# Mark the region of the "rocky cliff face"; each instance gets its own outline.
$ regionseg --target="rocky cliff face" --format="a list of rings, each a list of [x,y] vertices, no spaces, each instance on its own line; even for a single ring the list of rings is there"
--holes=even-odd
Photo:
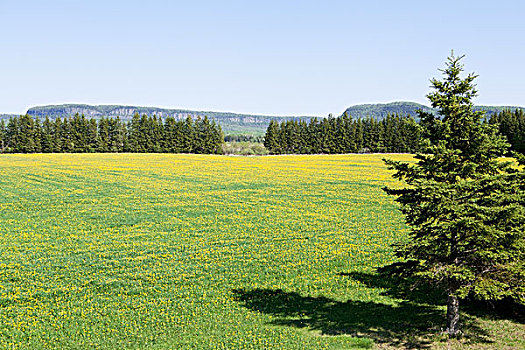
[[[162,118],[173,116],[176,120],[184,119],[189,116],[193,118],[202,117],[206,116],[220,124],[226,134],[240,134],[244,133],[249,134],[260,135],[264,134],[268,125],[271,120],[288,120],[293,119],[309,121],[312,117],[306,116],[285,116],[281,117],[258,115],[250,115],[208,111],[195,111],[175,109],[167,109],[152,107],[144,107],[109,105],[99,105],[93,106],[89,105],[69,104],[63,105],[41,106],[29,108],[27,114],[44,119],[46,116],[52,119],[72,116],[76,114],[83,115],[88,118],[92,118],[99,119],[103,117],[119,117],[124,120],[131,120],[134,114],[140,114],[155,115]]]

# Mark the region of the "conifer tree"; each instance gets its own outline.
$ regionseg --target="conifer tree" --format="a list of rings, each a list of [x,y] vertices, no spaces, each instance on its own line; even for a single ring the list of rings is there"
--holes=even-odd
[[[351,133],[352,129],[352,118],[345,112],[342,117],[340,117],[341,121],[340,125],[342,136],[341,141],[341,148],[344,153],[351,153],[353,148],[354,143],[355,141]]]
[[[195,138],[196,140],[194,124],[192,119],[191,116],[187,116],[187,117],[184,122],[182,128],[183,137],[182,148],[182,152],[185,153],[190,153],[195,152],[194,147],[195,149]]]
[[[121,120],[120,123],[120,128],[122,136],[122,144],[120,152],[126,152],[128,149],[128,145],[129,141],[128,136],[129,134],[127,128],[128,124]]]
[[[53,124],[54,148],[55,152],[59,153],[64,152],[63,147],[64,142],[62,139],[63,134],[62,133],[62,119],[60,118],[56,118]]]
[[[365,145],[364,132],[364,127],[362,119],[358,119],[356,125],[355,141],[356,149],[357,152],[362,152],[363,149]]]
[[[266,132],[264,140],[264,145],[268,150],[270,154],[278,154],[279,143],[279,139],[278,135],[279,131],[279,123],[274,120],[271,120],[267,129]]]
[[[300,142],[298,139],[299,135],[296,121],[294,120],[288,120],[286,123],[286,131],[287,153],[294,154],[292,153],[297,153],[297,149]]]
[[[165,142],[164,137],[164,127],[162,122],[162,118],[155,115],[150,119],[151,131],[151,140],[150,138],[151,146],[150,151],[157,153],[165,152],[164,147]]]
[[[84,153],[88,151],[88,131],[89,127],[88,122],[83,114],[80,116],[77,112],[70,120],[69,138],[71,145],[71,151],[77,153]]]
[[[153,127],[152,118],[145,114],[144,113],[140,119],[139,126],[139,135],[138,152],[144,153],[153,152]]]
[[[42,130],[42,137],[41,142],[42,152],[47,153],[51,153],[55,152],[54,131],[53,123],[50,121],[49,117],[46,116],[46,117],[43,123]]]
[[[336,139],[335,141],[335,125],[334,118],[330,114],[329,117],[322,120],[320,127],[320,131],[322,136],[321,153],[329,154],[334,153]]]
[[[473,112],[472,98],[478,94],[473,83],[476,76],[472,74],[463,79],[459,76],[463,70],[461,58],[451,55],[443,72],[444,80],[431,79],[433,91],[427,96],[433,107],[438,109],[439,117],[422,113],[425,141],[422,153],[416,155],[417,163],[412,164],[387,160],[387,164],[396,171],[395,177],[404,180],[410,187],[402,189],[386,189],[387,193],[396,195],[410,229],[410,241],[397,247],[397,255],[412,263],[413,269],[407,270],[410,274],[424,278],[441,286],[447,294],[447,332],[450,337],[459,334],[459,300],[470,295],[483,299],[498,299],[508,296],[523,295],[523,282],[518,282],[517,273],[523,267],[525,219],[524,198],[525,184],[523,170],[518,170],[497,159],[506,152],[508,146],[504,139],[498,135],[494,126],[480,122],[484,112]]]
[[[303,120],[302,120],[298,122],[299,131],[300,145],[299,152],[302,154],[307,154],[311,153],[310,146],[310,136],[308,133],[308,127],[307,123]]]
[[[16,117],[11,117],[8,122],[6,128],[7,150],[9,152],[18,152],[17,147],[18,140],[20,132],[19,123],[19,118],[15,116]]]
[[[310,122],[308,126],[309,141],[309,145],[310,153],[312,154],[316,154],[321,153],[321,146],[322,138],[320,134],[320,126],[319,122],[317,118],[313,118]]]
[[[141,134],[140,126],[141,118],[139,114],[135,113],[133,116],[131,121],[128,126],[128,135],[127,152],[140,152]]]
[[[4,153],[6,149],[7,145],[7,135],[6,126],[4,120],[2,120],[4,119],[0,120],[0,153]]]
[[[23,153],[33,153],[37,151],[37,143],[38,145],[37,137],[38,137],[34,119],[30,116],[26,114],[27,115],[22,115],[19,119],[19,127],[17,145],[16,151]]]
[[[381,139],[380,124],[373,118],[369,118],[368,122],[369,128],[369,133],[368,131],[369,139],[369,147],[371,152],[381,152],[382,142],[381,144]]]
[[[177,119],[173,116],[173,126],[169,127],[169,124],[165,125],[166,131],[166,143],[169,148],[169,152],[176,153],[183,153],[183,145],[185,136],[184,133],[184,125],[185,121],[182,119]]]
[[[222,130],[221,126],[214,121],[212,121],[211,126],[211,131],[210,129],[212,143],[211,154],[223,154],[224,134]]]
[[[420,151],[421,133],[420,127],[412,117],[408,116],[403,119],[402,133],[404,136],[405,140],[404,142],[405,148],[404,152],[416,153]]]
[[[109,127],[109,120],[103,117],[99,120],[98,125],[98,140],[97,151],[102,153],[109,152],[110,146],[109,147],[110,142]]]
[[[35,148],[34,152],[38,153],[42,152],[41,141],[42,143],[42,126],[40,121],[38,117],[36,117],[34,121],[34,134]]]
[[[86,140],[87,144],[87,149],[86,151],[91,153],[96,152],[98,144],[98,135],[97,130],[98,128],[97,123],[95,119],[91,118],[88,122],[87,129],[87,136]]]
[[[348,141],[348,136],[346,132],[345,134],[345,123],[344,116],[335,119],[335,136],[334,134],[335,142],[335,146],[334,153],[346,153],[346,151],[345,147]]]
[[[168,116],[165,121],[164,126],[164,143],[163,147],[165,152],[172,153],[178,153],[177,126],[177,122],[173,116]]]
[[[351,120],[348,125],[348,131],[347,129],[349,139],[348,143],[348,147],[346,151],[348,153],[356,153],[358,149],[357,148],[356,138],[357,132],[357,124],[356,120]]]
[[[206,135],[205,126],[203,120],[199,115],[194,122],[194,130],[193,147],[193,151],[191,152],[199,154],[206,153],[206,146],[205,133]]]
[[[363,145],[362,152],[366,153],[371,151],[373,141],[372,138],[372,133],[371,126],[370,117],[367,118],[362,120],[363,130]]]
[[[69,153],[73,152],[74,146],[74,145],[71,139],[71,119],[69,118],[64,118],[62,122],[61,127],[59,131],[60,136],[59,139],[62,143],[61,146],[62,152]]]

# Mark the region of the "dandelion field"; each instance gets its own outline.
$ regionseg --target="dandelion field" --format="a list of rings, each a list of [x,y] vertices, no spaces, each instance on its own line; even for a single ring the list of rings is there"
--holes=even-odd
[[[406,226],[393,201],[380,189],[396,184],[378,155],[232,157],[195,155],[141,154],[0,155],[0,349],[82,349],[86,348],[109,349],[137,348],[160,349],[335,349],[403,346],[408,343],[440,347],[440,343],[422,343],[430,329],[436,333],[444,323],[443,307],[422,301],[407,301],[391,291],[393,286],[374,279],[376,268],[396,261],[390,244],[406,238]],[[465,315],[465,321],[476,321],[486,334],[475,346],[489,348],[499,344],[515,348],[523,346],[524,324]],[[409,155],[387,155],[398,160],[410,160]]]

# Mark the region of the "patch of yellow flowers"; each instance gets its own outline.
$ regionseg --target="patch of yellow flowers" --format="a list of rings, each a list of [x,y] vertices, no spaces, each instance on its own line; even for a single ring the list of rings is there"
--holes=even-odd
[[[337,273],[359,271],[370,272],[373,268],[395,261],[390,244],[406,235],[403,220],[392,201],[380,188],[396,184],[378,155],[232,157],[223,156],[150,154],[37,154],[33,155],[0,155],[0,348],[19,349],[59,348],[214,348],[221,349],[316,348],[342,348],[355,345],[353,337],[322,337],[290,327],[271,325],[272,316],[247,309],[232,296],[232,290],[271,289],[342,300],[393,302],[376,290]],[[398,160],[410,160],[410,155],[387,155]]]

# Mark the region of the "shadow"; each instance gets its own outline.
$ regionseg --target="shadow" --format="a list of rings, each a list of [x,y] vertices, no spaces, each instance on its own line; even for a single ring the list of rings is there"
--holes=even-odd
[[[391,296],[394,306],[370,301],[341,301],[321,296],[317,297],[305,296],[295,292],[288,292],[278,289],[233,290],[234,298],[249,309],[271,315],[275,317],[270,324],[307,329],[325,336],[344,335],[372,339],[376,342],[398,347],[411,348],[429,348],[434,341],[447,339],[441,332],[446,328],[445,309],[447,294],[425,282],[416,280],[406,275],[407,266],[401,263],[396,263],[379,269],[374,273],[352,272],[348,273],[340,272],[339,276],[351,278],[361,282],[370,288],[381,289],[381,295]],[[487,314],[484,308],[470,301],[462,301],[461,330],[464,343],[491,343],[488,333],[479,327],[477,317]]]
[[[439,333],[443,326],[444,319],[443,310],[430,306],[404,301],[395,306],[372,302],[354,301],[347,301],[343,302],[323,297],[315,297],[303,296],[294,292],[288,292],[278,289],[257,289],[253,290],[233,290],[234,297],[248,309],[268,314],[276,317],[270,324],[300,328],[321,332],[322,336],[347,335],[363,338],[371,338],[377,343],[381,343],[408,348],[428,348],[433,341],[432,337]],[[479,329],[474,325],[470,325],[469,330],[478,335],[477,341],[486,342],[483,331]]]
[[[469,300],[463,301],[463,312],[467,313],[470,315],[485,318],[506,320],[510,320],[517,323],[525,324],[525,305],[516,302],[510,298],[496,301],[489,301]]]
[[[338,273],[339,276],[349,277],[362,283],[371,288],[382,289],[381,295],[389,296],[396,299],[401,299],[410,301],[414,303],[437,306],[446,304],[447,297],[446,293],[442,290],[433,286],[422,280],[418,280],[404,274],[403,264],[395,263],[378,269],[376,273],[352,272],[348,273],[342,272]]]
[[[429,305],[446,305],[447,296],[444,291],[424,281],[415,279],[407,276],[404,272],[408,268],[402,263],[396,263],[379,268],[376,273],[351,272],[349,273],[338,273],[339,276],[348,277],[361,282],[371,288],[376,288],[383,289],[381,295],[388,296],[397,299],[407,300],[414,303]],[[507,299],[496,301],[481,301],[470,298],[460,300],[460,309],[462,313],[477,317],[497,319],[506,319],[521,323],[525,323],[525,306],[517,303],[511,299]]]

